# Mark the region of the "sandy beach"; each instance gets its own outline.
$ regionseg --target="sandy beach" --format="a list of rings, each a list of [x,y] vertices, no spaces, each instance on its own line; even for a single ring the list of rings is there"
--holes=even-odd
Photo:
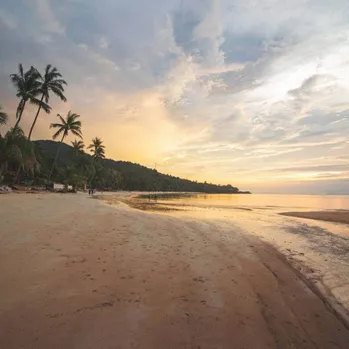
[[[341,223],[345,224],[349,224],[349,211],[347,210],[342,210],[338,211],[323,211],[301,212],[288,212],[280,213],[285,216],[290,216],[309,219],[326,221],[331,222]]]
[[[212,221],[202,221],[189,217],[180,217],[156,213],[143,212],[129,207],[123,203],[111,206],[82,194],[11,194],[0,196],[0,277],[2,284],[0,291],[0,347],[6,349],[28,348],[43,349],[122,349],[193,348],[198,349],[253,348],[349,348],[349,327],[324,298],[279,252],[258,238]]]

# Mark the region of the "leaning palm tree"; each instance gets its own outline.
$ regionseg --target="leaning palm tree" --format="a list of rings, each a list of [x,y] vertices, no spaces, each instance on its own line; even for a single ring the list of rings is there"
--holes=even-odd
[[[73,140],[75,141],[71,142],[73,149],[75,157],[76,156],[78,156],[84,153],[84,151],[83,150],[85,145],[84,144],[82,140]]]
[[[88,147],[90,150],[94,159],[104,159],[105,157],[105,147],[102,143],[104,142],[99,138],[97,137],[93,139],[92,142]]]
[[[64,95],[64,85],[67,85],[66,81],[62,79],[62,75],[57,69],[56,67],[52,67],[51,65],[46,65],[45,72],[44,76],[38,75],[38,79],[41,84],[39,88],[39,94],[42,94],[39,106],[35,117],[29,132],[28,139],[29,141],[30,139],[37,120],[43,105],[43,102],[48,105],[50,97],[51,92],[57,96],[63,101],[66,102],[67,99]],[[50,110],[44,110],[49,114]]]
[[[73,113],[69,111],[65,119],[59,114],[57,114],[61,122],[62,123],[51,123],[50,128],[58,128],[57,132],[53,134],[53,139],[57,139],[61,134],[63,136],[62,137],[58,146],[55,158],[48,179],[50,180],[55,165],[58,158],[60,147],[64,139],[70,132],[80,138],[82,138],[81,126],[81,121],[77,120],[80,116],[80,115]]]
[[[0,104],[0,125],[2,125],[6,124],[8,120],[8,116],[3,110],[2,106]]]
[[[22,64],[19,64],[19,73],[10,75],[11,80],[17,91],[16,96],[21,99],[17,108],[16,115],[17,121],[14,128],[17,128],[21,120],[23,112],[27,102],[37,105],[41,105],[44,110],[48,112],[51,108],[45,103],[36,98],[40,92],[39,89],[42,84],[38,81],[39,77],[39,72],[32,66],[28,71],[24,72]]]

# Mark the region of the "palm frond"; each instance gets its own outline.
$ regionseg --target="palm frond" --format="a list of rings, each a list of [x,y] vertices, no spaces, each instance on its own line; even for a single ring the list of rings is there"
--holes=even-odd
[[[8,115],[3,111],[2,111],[3,109],[1,105],[0,107],[0,125],[3,125],[7,123],[8,119]]]
[[[40,82],[40,83],[44,81],[44,78],[36,68],[34,68],[36,72],[35,72],[37,80],[41,81]]]
[[[70,123],[71,128],[81,128],[81,121],[74,121]]]
[[[12,83],[17,87],[22,83],[22,81],[21,77],[16,74],[10,74],[10,78]]]
[[[64,92],[64,87],[59,83],[58,83],[54,80],[50,82],[48,86],[49,87],[52,89],[53,88],[60,90],[62,92]]]
[[[63,124],[55,123],[51,123],[50,126],[50,128],[64,128],[65,125]]]
[[[61,88],[51,87],[52,92],[59,97],[62,101],[66,102],[67,100],[68,99],[64,96],[63,92],[64,92],[64,88],[63,91],[60,89]]]
[[[48,104],[43,101],[41,101],[41,100],[34,97],[30,100],[31,104],[33,104],[37,106],[41,106],[41,107],[46,113],[50,113],[51,109],[52,109]]]
[[[51,81],[57,80],[62,77],[62,74],[56,70],[57,71],[52,71],[47,75]]]
[[[71,129],[71,131],[72,133],[80,138],[83,138],[82,134],[80,130]]]
[[[24,77],[22,76],[24,76],[23,70],[23,66],[21,62],[18,67],[19,73],[20,71],[20,76]]]
[[[47,64],[49,65],[46,65],[45,70],[45,75],[48,75],[51,69],[52,65],[51,64]]]
[[[61,85],[68,85],[66,81],[62,79],[54,79],[53,81],[58,84]],[[60,77],[61,77],[61,76],[59,73]]]
[[[59,114],[56,115],[60,118],[60,119],[63,125],[65,125],[66,124],[66,120]]]
[[[61,129],[58,129],[58,131],[54,133],[53,137],[52,135],[53,139],[56,139],[58,137],[65,131],[64,128],[59,128]]]

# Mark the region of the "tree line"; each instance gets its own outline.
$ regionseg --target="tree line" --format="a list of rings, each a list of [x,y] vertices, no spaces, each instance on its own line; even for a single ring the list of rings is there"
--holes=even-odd
[[[151,169],[136,163],[125,161],[117,161],[110,159],[101,159],[97,167],[95,165],[94,183],[96,188],[104,188],[108,189],[118,187],[116,188],[132,191],[150,191],[173,192],[193,192],[216,193],[239,193],[238,188],[228,185],[217,185],[205,182],[200,182],[184,179],[174,176],[160,173],[155,169]],[[49,140],[34,141],[41,164],[41,173],[45,176],[51,169],[50,165],[55,157],[59,143]],[[74,166],[75,158],[75,154],[78,150],[77,147],[63,143],[60,148],[60,154],[55,167],[59,175],[58,180],[62,183],[65,173],[64,168]],[[93,154],[81,153],[78,160],[81,167],[88,166],[93,159]]]

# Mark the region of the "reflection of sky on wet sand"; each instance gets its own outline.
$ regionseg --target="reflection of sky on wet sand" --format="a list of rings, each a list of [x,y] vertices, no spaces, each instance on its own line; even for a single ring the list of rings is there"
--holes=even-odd
[[[344,196],[304,195],[265,195],[261,194],[245,195],[213,194],[202,194],[184,195],[182,196],[174,194],[175,195],[158,196],[157,202],[176,205],[187,205],[197,207],[203,207],[208,206],[211,208],[239,208],[281,210],[287,209],[288,210],[296,209],[303,210],[310,210],[315,209],[319,210],[336,209],[349,209],[349,196]]]

